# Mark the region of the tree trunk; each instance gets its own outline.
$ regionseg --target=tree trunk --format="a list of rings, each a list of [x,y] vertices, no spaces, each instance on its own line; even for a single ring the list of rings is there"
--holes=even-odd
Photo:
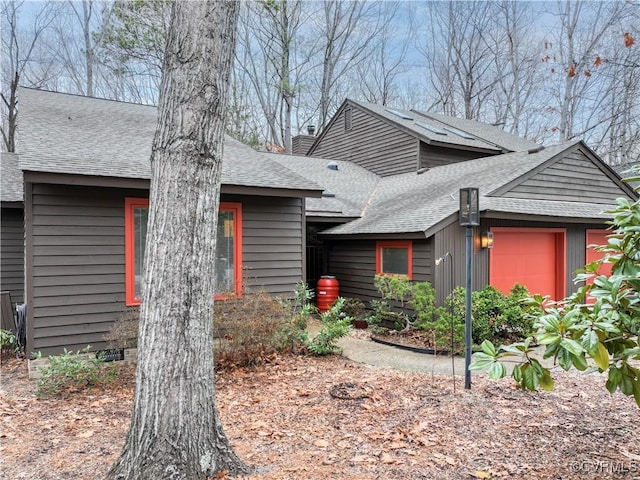
[[[164,479],[203,479],[225,470],[233,474],[249,472],[234,453],[221,427],[215,403],[212,324],[216,231],[226,99],[235,39],[238,5],[235,1],[198,2],[184,1],[175,4],[164,64],[158,122],[151,158],[152,173],[148,233],[145,257],[143,299],[140,312],[137,379],[131,426],[121,455],[107,475],[107,479],[157,480]]]

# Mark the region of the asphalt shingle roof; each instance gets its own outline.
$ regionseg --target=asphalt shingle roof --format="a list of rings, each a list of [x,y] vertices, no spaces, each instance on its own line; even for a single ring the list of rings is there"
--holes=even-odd
[[[151,147],[157,121],[157,111],[155,107],[24,88],[19,90],[19,120],[17,149],[20,157],[20,169],[29,171],[146,179],[150,178],[150,163]],[[223,184],[243,186],[303,190],[322,190],[319,186],[272,161],[263,154],[227,136],[225,140],[221,178]]]
[[[0,201],[5,202],[23,202],[23,185],[21,172],[18,165],[18,156],[12,153],[2,152],[0,155]]]
[[[574,146],[574,142],[549,147],[533,153],[515,152],[436,167],[421,174],[412,173],[383,177],[368,176],[365,183],[354,165],[349,169],[349,162],[336,162],[345,175],[329,189],[336,194],[335,198],[314,199],[317,210],[330,209],[329,205],[343,205],[351,203],[362,207],[362,213],[357,219],[330,229],[324,233],[339,235],[368,234],[392,234],[416,232],[428,232],[438,224],[458,211],[459,205],[459,188],[464,187],[478,187],[480,194],[480,210],[485,211],[495,211],[569,218],[607,218],[606,205],[577,202],[540,201],[514,198],[503,198],[491,196],[492,192],[525,174]],[[326,171],[327,160],[309,157],[299,157],[294,160],[296,171],[321,185],[324,179],[330,178]],[[368,198],[363,198],[368,190]]]
[[[436,120],[442,123],[469,133],[497,145],[506,150],[511,151],[521,151],[533,149],[540,145],[532,141],[510,133],[499,127],[481,122],[429,112],[412,111],[427,118]]]
[[[447,144],[453,146],[469,147],[492,151],[523,151],[538,147],[536,143],[506,132],[499,127],[475,121],[437,114],[426,113],[415,110],[403,110],[380,105],[349,100],[352,104],[357,105],[407,129],[428,143],[436,142],[440,144]],[[456,130],[462,131],[465,135],[460,135]]]
[[[333,197],[324,196],[320,198],[307,198],[306,203],[307,215],[323,217],[358,217],[362,215],[366,204],[380,179],[377,175],[349,161],[338,161],[299,156],[270,154],[273,160],[301,175],[323,186],[326,194],[333,194]],[[327,167],[330,163],[336,165],[337,171]]]

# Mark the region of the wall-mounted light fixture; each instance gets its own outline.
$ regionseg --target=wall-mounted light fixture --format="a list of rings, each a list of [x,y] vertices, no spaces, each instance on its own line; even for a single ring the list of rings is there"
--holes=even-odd
[[[493,248],[494,244],[494,239],[493,232],[487,231],[488,232],[483,232],[481,235],[480,244],[481,242],[481,248],[485,248],[489,249]]]

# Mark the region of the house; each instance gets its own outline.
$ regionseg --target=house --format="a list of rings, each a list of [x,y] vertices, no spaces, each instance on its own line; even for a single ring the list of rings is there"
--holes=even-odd
[[[2,152],[0,164],[0,205],[1,209],[0,218],[0,291],[9,291],[13,306],[23,302],[24,282],[24,263],[23,194],[23,186],[18,165],[18,157],[14,154]]]
[[[442,302],[455,285],[465,285],[465,230],[458,225],[460,187],[478,187],[480,194],[481,226],[475,230],[474,290],[490,284],[507,293],[516,282],[526,285],[531,291],[559,299],[574,291],[573,273],[594,257],[589,245],[605,243],[607,211],[618,197],[636,198],[635,192],[583,142],[572,142],[544,148],[491,126],[472,121],[413,111],[399,110],[347,100],[308,150],[308,154],[319,158],[299,156],[274,157],[282,165],[326,187],[323,196],[307,202],[307,229],[314,234],[308,243],[323,251],[323,265],[308,265],[308,272],[318,271],[338,277],[341,295],[369,299],[377,297],[372,278],[379,273],[402,273],[415,280],[431,282],[436,289],[438,302]],[[481,239],[493,235],[493,249],[481,248]]]
[[[473,286],[477,289],[490,284],[506,292],[518,281],[533,292],[560,298],[573,291],[573,272],[594,256],[590,244],[604,242],[608,208],[621,196],[635,200],[637,194],[582,141],[543,147],[489,125],[433,114],[393,109],[346,100],[323,132],[293,142],[307,156],[257,152],[227,137],[223,162],[217,269],[217,291],[237,295],[249,284],[277,295],[289,295],[298,281],[306,278],[310,284],[326,273],[340,280],[340,295],[375,299],[374,274],[403,274],[414,280],[432,282],[441,303],[455,285],[464,285],[465,253],[464,229],[458,225],[460,187],[477,187],[480,193],[481,225],[475,229]],[[156,121],[156,109],[151,107],[21,88],[18,155],[2,155],[3,265],[21,260],[5,246],[5,222],[15,225],[14,246],[24,237],[24,299],[27,305],[28,349],[49,354],[90,345],[100,349],[103,336],[125,308],[138,306],[148,201],[150,149]],[[483,248],[482,239],[493,235],[493,249]],[[18,268],[13,289],[20,295]],[[20,230],[22,205],[24,209],[24,231]]]
[[[24,298],[27,305],[27,349],[49,355],[66,349],[79,349],[89,344],[96,349],[103,346],[103,336],[126,307],[139,306],[141,271],[148,204],[151,146],[156,123],[156,108],[152,107],[23,88],[19,90],[20,120],[18,139],[18,171],[12,163],[15,184],[20,184],[19,173],[23,176],[24,190],[25,285]],[[321,188],[234,139],[226,138],[224,151],[217,251],[217,292],[240,295],[243,288],[261,288],[275,295],[289,296],[297,283],[305,278],[305,202],[307,197],[320,197]]]

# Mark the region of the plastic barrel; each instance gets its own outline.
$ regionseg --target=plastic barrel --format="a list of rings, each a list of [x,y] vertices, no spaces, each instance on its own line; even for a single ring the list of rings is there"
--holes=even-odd
[[[326,312],[333,304],[339,296],[339,281],[333,276],[323,276],[317,281],[316,292],[316,297],[318,310],[321,312]]]

